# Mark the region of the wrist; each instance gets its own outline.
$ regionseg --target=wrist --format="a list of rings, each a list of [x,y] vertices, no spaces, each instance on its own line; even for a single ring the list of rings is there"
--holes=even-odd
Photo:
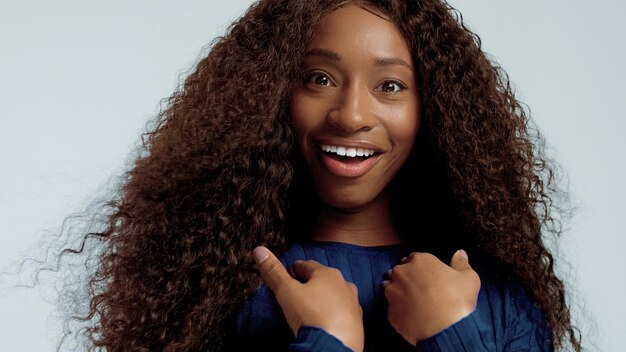
[[[349,328],[344,327],[336,328],[332,328],[324,329],[327,333],[333,336],[339,340],[349,348],[353,351],[358,352],[363,351],[364,347],[364,336],[363,327]]]
[[[351,341],[336,335],[321,327],[310,325],[302,325],[298,330],[296,336],[295,343],[290,346],[290,351],[305,351],[309,352],[314,351],[350,351],[363,352],[363,342],[359,345],[358,341]]]

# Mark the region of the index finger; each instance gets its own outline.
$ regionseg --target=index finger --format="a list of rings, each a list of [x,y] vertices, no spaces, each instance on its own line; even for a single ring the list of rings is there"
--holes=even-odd
[[[316,261],[312,260],[297,260],[292,266],[293,273],[297,278],[301,279],[306,282],[310,279],[313,274],[315,270],[326,267],[325,266]]]

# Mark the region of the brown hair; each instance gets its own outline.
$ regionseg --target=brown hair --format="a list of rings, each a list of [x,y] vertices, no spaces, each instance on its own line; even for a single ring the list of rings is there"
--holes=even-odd
[[[97,268],[89,278],[90,309],[76,319],[91,322],[86,334],[95,348],[110,351],[195,351],[220,350],[225,337],[228,318],[260,282],[249,253],[256,245],[266,245],[280,255],[292,241],[302,236],[309,192],[306,177],[296,167],[288,106],[292,84],[299,81],[304,48],[321,16],[347,1],[264,0],[254,4],[213,46],[171,98],[144,141],[144,148],[125,177],[117,197],[109,203],[105,230],[87,234],[83,241],[97,241]],[[413,155],[393,186],[397,197],[414,205],[396,209],[396,218],[408,241],[417,227],[439,232],[422,245],[441,256],[463,245],[473,258],[481,258],[502,277],[520,280],[545,313],[556,347],[568,345],[581,349],[576,329],[572,326],[563,283],[554,273],[553,260],[541,237],[560,233],[554,204],[553,169],[542,154],[540,136],[529,127],[530,119],[515,97],[505,73],[482,52],[479,38],[465,27],[453,8],[438,0],[402,1],[357,1],[384,14],[400,28],[413,54],[421,96],[423,120]],[[423,224],[409,221],[424,217]]]

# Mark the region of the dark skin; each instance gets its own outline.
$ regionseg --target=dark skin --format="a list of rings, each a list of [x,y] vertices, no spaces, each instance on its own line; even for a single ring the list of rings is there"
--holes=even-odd
[[[320,203],[312,239],[371,246],[401,243],[401,238],[392,225],[386,188],[408,157],[416,138],[420,120],[419,98],[410,51],[396,26],[378,13],[356,5],[349,5],[337,9],[326,15],[308,46],[304,67],[307,79],[294,90],[291,107],[296,140],[302,157],[312,175]],[[388,320],[397,332],[413,345],[448,327],[474,311],[480,286],[480,279],[469,263],[466,252],[460,250],[455,253],[449,266],[428,253],[413,253],[392,269],[389,279],[383,284],[388,303]],[[292,269],[297,278],[292,278],[276,257],[266,247],[257,247],[253,254],[264,281],[274,293],[294,334],[303,326],[319,326],[355,351],[362,351],[364,344],[362,313],[355,286],[345,281],[340,272],[313,261],[297,261]]]

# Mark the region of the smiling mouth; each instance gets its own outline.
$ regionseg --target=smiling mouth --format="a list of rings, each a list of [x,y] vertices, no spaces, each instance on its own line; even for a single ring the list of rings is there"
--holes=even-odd
[[[365,148],[328,145],[319,145],[321,153],[320,161],[331,174],[341,177],[353,178],[362,176],[368,173],[372,169],[383,152]]]
[[[336,160],[343,162],[361,162],[379,153],[371,149],[363,148],[348,147],[328,145],[321,145],[321,150],[328,156]]]

